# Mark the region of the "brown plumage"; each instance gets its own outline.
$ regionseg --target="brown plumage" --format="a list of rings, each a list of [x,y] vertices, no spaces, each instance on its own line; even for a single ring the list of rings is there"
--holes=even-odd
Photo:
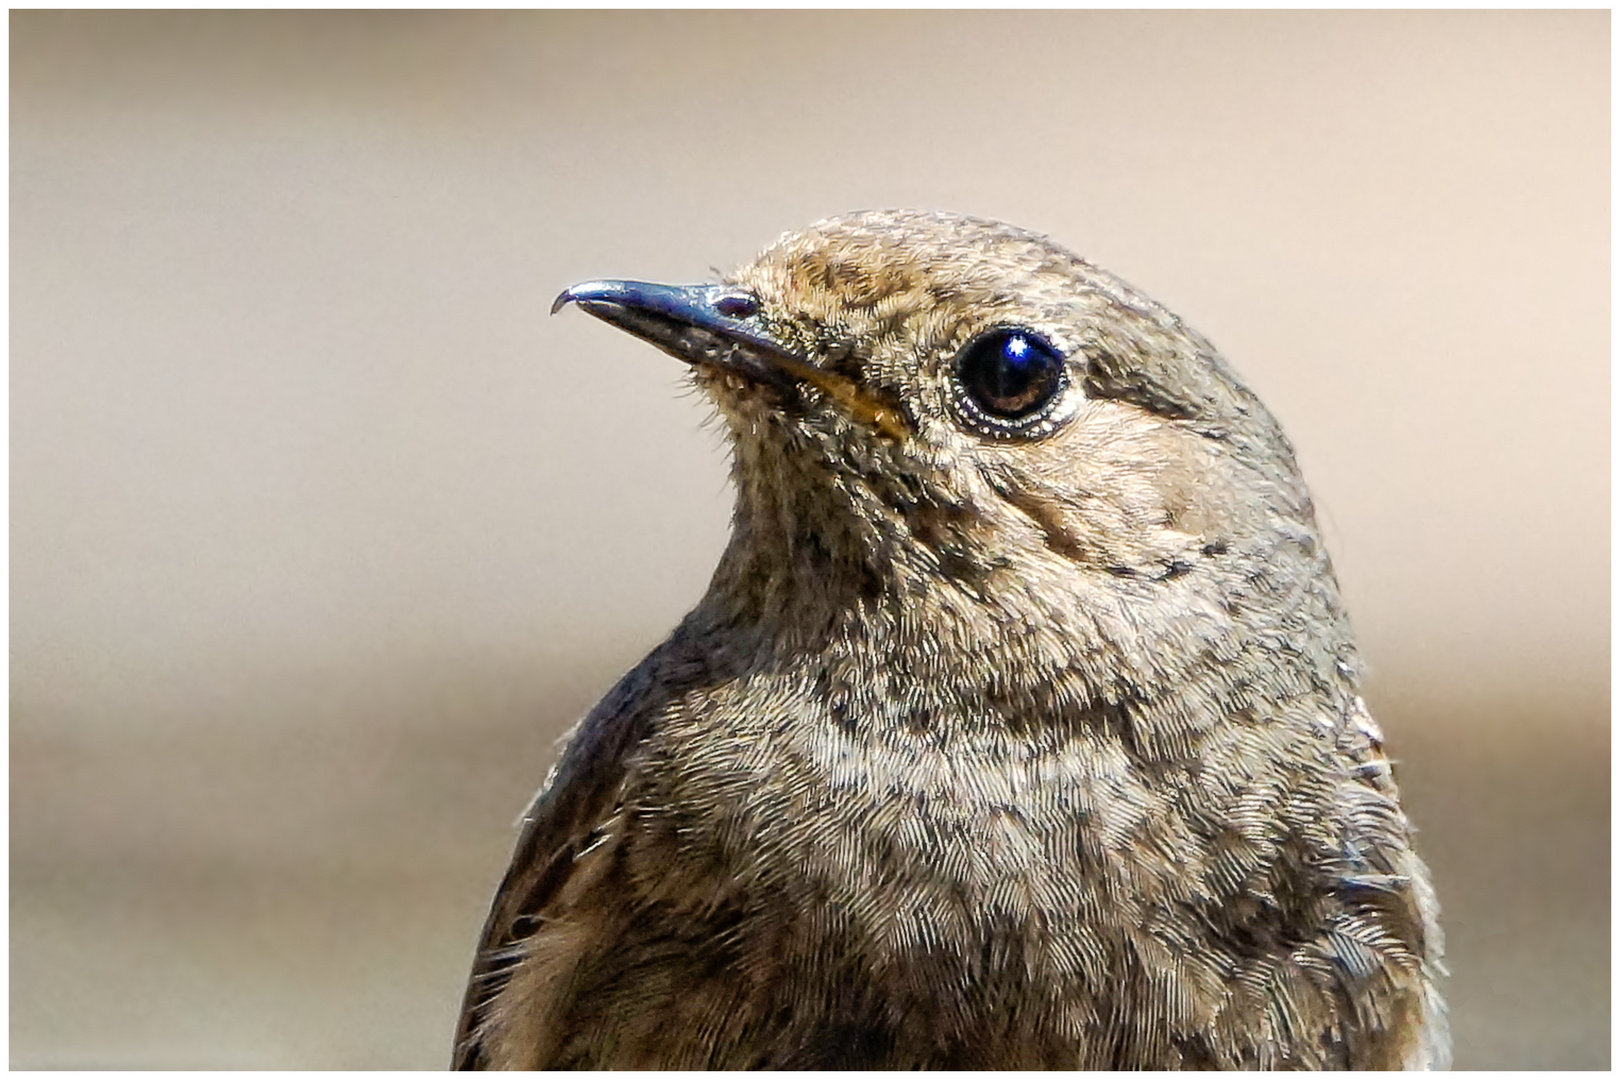
[[[724,284],[679,289],[628,282],[590,282],[560,296],[684,358],[728,422],[734,445],[735,532],[701,604],[583,720],[527,820],[480,945],[453,1052],[458,1067],[807,1068],[1404,1067],[1446,1064],[1437,908],[1358,684],[1360,663],[1310,501],[1281,428],[1205,341],[1153,301],[1039,236],[991,222],[935,213],[879,211],[832,219],[785,238]]]

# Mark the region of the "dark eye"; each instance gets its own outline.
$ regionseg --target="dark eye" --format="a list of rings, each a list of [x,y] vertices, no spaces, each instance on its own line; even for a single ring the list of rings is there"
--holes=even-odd
[[[1064,359],[1046,340],[1031,331],[1019,328],[997,328],[979,336],[964,349],[957,363],[955,375],[963,405],[998,428],[1018,428],[1033,420],[1058,397],[1065,385]]]

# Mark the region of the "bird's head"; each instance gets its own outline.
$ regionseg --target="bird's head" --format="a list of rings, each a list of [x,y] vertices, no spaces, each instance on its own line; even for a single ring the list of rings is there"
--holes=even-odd
[[[1030,622],[1049,618],[1054,603],[1133,621],[1132,608],[1232,603],[1279,564],[1302,561],[1302,580],[1325,570],[1308,497],[1279,426],[1204,340],[1130,286],[1036,234],[980,219],[931,212],[885,211],[835,217],[785,237],[723,283],[679,287],[620,281],[582,283],[559,296],[687,361],[728,422],[735,442],[738,531],[719,576],[767,606],[853,587],[872,597],[931,596],[936,604],[984,607]]]

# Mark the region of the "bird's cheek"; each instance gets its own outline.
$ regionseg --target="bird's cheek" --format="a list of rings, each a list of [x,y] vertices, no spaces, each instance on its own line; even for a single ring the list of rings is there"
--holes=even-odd
[[[1167,443],[1162,425],[1134,409],[1111,402],[1089,402],[1073,427],[1052,438],[998,450],[981,470],[1004,503],[1033,530],[1047,549],[1085,570],[1119,576],[1160,578],[1178,571],[1201,541],[1178,520],[1175,494],[1186,486],[1171,479],[1185,473],[1174,439]]]
[[[1133,576],[1150,572],[1162,554],[1152,541],[1158,530],[1144,529],[1129,507],[1108,496],[1059,490],[1015,469],[1002,472],[995,485],[999,496],[1045,550],[1086,572]]]

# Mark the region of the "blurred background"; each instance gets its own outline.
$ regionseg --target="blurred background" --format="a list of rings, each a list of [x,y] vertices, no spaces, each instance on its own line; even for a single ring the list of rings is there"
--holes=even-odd
[[[1296,441],[1372,671],[1369,690],[1444,905],[1459,1067],[1605,1067],[1609,1061],[1609,16],[1608,12],[11,13],[11,1064],[15,1067],[443,1067],[473,946],[522,808],[551,765],[557,738],[697,600],[728,533],[727,452],[675,361],[581,315],[545,316],[560,288],[598,275],[692,282],[744,261],[782,232],[846,209],[918,205],[999,218],[1046,233],[1135,283],[1211,337],[1279,416]]]

